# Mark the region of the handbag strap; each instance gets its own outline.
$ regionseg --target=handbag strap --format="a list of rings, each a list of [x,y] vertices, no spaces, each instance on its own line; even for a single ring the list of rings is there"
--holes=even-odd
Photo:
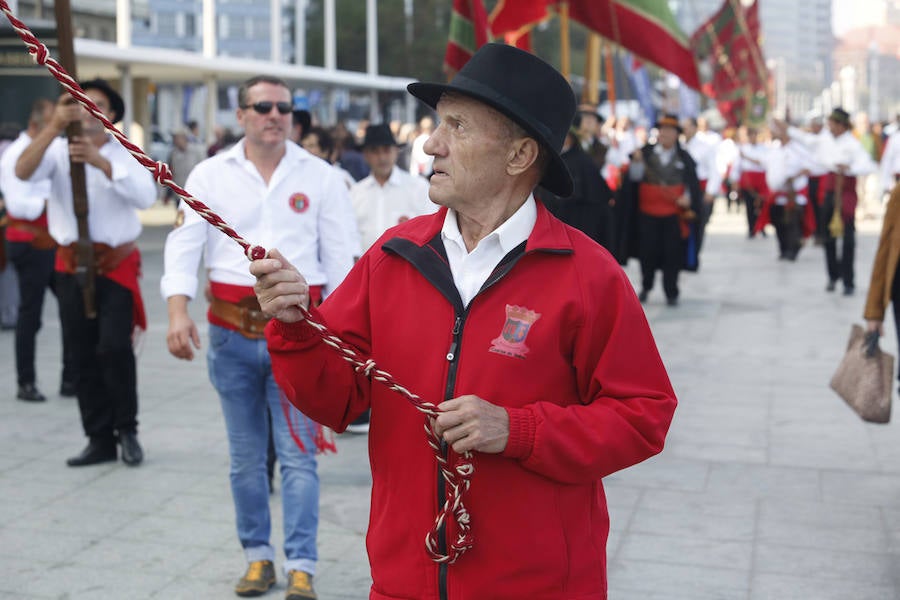
[[[878,331],[873,331],[871,332],[867,332],[864,338],[864,343],[863,345],[866,357],[871,358],[875,357],[879,353],[880,349],[878,344],[879,336]]]

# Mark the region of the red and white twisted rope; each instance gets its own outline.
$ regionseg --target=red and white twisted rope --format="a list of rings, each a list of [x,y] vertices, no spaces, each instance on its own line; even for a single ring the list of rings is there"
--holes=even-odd
[[[469,514],[463,502],[463,494],[469,487],[474,468],[471,452],[460,455],[456,466],[450,466],[441,448],[441,439],[429,424],[429,419],[440,414],[437,406],[422,399],[397,383],[389,373],[379,369],[373,359],[364,357],[352,346],[343,341],[325,326],[310,318],[308,311],[302,310],[309,325],[313,327],[324,343],[338,351],[343,358],[352,364],[357,372],[383,384],[405,397],[421,412],[426,415],[425,428],[429,445],[432,449],[448,488],[449,494],[435,521],[433,528],[426,536],[426,549],[434,562],[452,564],[473,544]],[[191,208],[205,220],[238,243],[249,260],[263,259],[267,253],[264,247],[247,242],[212,210],[174,182],[170,167],[162,161],[154,161],[120,132],[97,107],[80,86],[56,60],[49,56],[49,50],[28,28],[25,24],[14,16],[6,0],[0,0],[0,8],[37,63],[46,67],[72,97],[88,110],[142,166],[151,171],[156,181],[172,190]],[[437,533],[446,522],[455,522],[457,526],[457,538],[448,544],[447,553],[441,553]]]

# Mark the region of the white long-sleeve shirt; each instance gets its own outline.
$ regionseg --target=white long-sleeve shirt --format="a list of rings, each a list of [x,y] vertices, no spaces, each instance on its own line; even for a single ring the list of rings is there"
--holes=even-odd
[[[819,134],[812,134],[790,127],[787,132],[791,138],[804,144],[813,155],[815,161],[819,163],[829,172],[836,171],[839,165],[847,166],[847,174],[853,176],[865,175],[876,171],[877,166],[869,154],[850,131],[846,131],[836,138],[824,128]]]
[[[108,141],[98,149],[101,156],[110,162],[112,173],[111,179],[98,168],[85,164],[85,173],[88,202],[88,225],[91,240],[113,246],[135,241],[143,230],[136,210],[147,208],[156,201],[156,188],[152,175],[125,150],[112,136],[108,136]],[[48,147],[39,165],[28,181],[35,184],[45,181],[50,182],[50,192],[47,201],[48,232],[61,245],[68,245],[78,240],[77,221],[74,212],[70,174],[68,144],[66,138],[56,138]]]
[[[812,155],[806,148],[797,142],[791,141],[786,144],[777,143],[772,146],[766,157],[766,180],[768,188],[776,193],[775,202],[780,205],[786,204],[788,187],[790,185],[794,192],[800,192],[808,187],[808,178],[804,171],[809,171],[813,163]],[[798,205],[805,205],[809,199],[805,194],[797,193],[795,198]]]
[[[418,176],[412,176],[395,166],[384,185],[380,185],[371,174],[354,185],[349,192],[355,214],[363,253],[389,228],[415,217],[435,212],[438,207],[428,199],[429,184],[425,178]]]
[[[705,187],[702,191],[713,196],[717,195],[722,183],[722,179],[716,164],[716,154],[717,144],[712,139],[696,134],[686,141],[683,146],[695,161],[697,168],[697,176],[700,181],[705,183]]]
[[[50,194],[50,183],[48,179],[33,184],[19,179],[15,174],[15,165],[25,148],[31,143],[32,139],[26,132],[22,132],[4,151],[0,159],[0,190],[3,194],[7,210],[12,217],[29,221],[37,219],[44,211],[46,207],[46,201]]]
[[[206,205],[247,241],[271,249],[276,248],[301,272],[310,285],[323,285],[325,296],[340,283],[351,267],[356,249],[351,246],[348,228],[354,226],[347,189],[338,172],[327,163],[291,142],[286,142],[286,151],[267,184],[255,166],[245,156],[245,142],[242,140],[233,147],[198,164],[189,175],[185,189]],[[169,232],[164,249],[164,274],[159,285],[164,299],[178,294],[194,298],[198,287],[198,267],[203,254],[210,282],[251,287],[256,281],[249,271],[249,262],[240,246],[186,206],[183,224]]]

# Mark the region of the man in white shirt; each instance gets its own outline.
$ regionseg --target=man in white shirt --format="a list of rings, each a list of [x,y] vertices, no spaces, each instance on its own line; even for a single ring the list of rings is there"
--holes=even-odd
[[[160,288],[169,308],[168,348],[175,357],[190,360],[200,345],[199,331],[187,312],[188,302],[197,294],[199,259],[203,255],[210,285],[208,372],[220,397],[229,441],[232,493],[235,506],[238,535],[249,567],[234,589],[239,596],[261,595],[275,583],[275,551],[270,542],[270,515],[266,463],[270,415],[275,448],[281,469],[285,564],[289,599],[315,598],[312,582],[316,567],[319,489],[315,453],[329,446],[317,424],[284,403],[273,377],[263,332],[266,322],[253,295],[253,280],[241,247],[192,211],[187,211],[182,225],[170,232],[165,245],[165,269]],[[246,237],[275,248],[304,269],[317,300],[337,287],[353,264],[353,251],[347,244],[346,221],[351,212],[346,187],[335,169],[287,139],[291,124],[291,93],[284,81],[273,77],[258,76],[248,80],[239,88],[237,118],[246,135],[234,147],[200,163],[190,174],[185,188]]]
[[[428,198],[428,181],[423,177],[410,175],[396,166],[398,146],[387,124],[379,124],[366,127],[362,149],[364,158],[370,169],[370,174],[351,188],[350,195],[356,217],[363,253],[388,229],[417,216],[433,213],[437,208]]]
[[[424,151],[424,146],[434,129],[434,121],[432,117],[426,115],[419,120],[419,133],[414,139],[410,150],[409,171],[410,175],[426,177],[431,174],[433,158]]]
[[[49,124],[37,134],[16,162],[15,173],[19,179],[50,183],[47,211],[49,233],[59,246],[56,259],[56,281],[64,338],[71,343],[78,373],[77,393],[83,428],[90,441],[81,454],[66,461],[72,467],[117,460],[116,440],[121,447],[123,461],[130,466],[141,464],[144,455],[137,439],[137,392],[136,369],[132,335],[136,329],[146,329],[146,319],[139,287],[140,253],[135,242],[143,229],[136,210],[147,208],[156,201],[156,186],[151,175],[105,130],[103,124],[75,102],[67,93],[59,99]],[[85,266],[75,247],[82,241],[75,211],[69,161],[84,164],[88,210],[86,221],[95,264]],[[125,106],[121,96],[104,80],[98,79],[81,83],[87,95],[113,124],[124,116]],[[82,286],[91,286],[76,274],[91,267],[97,271],[94,286],[96,317],[87,316]],[[66,139],[58,137],[71,121],[81,121],[82,134]]]
[[[828,278],[826,291],[834,291],[838,281],[843,281],[844,295],[852,295],[855,289],[854,272],[855,242],[855,214],[857,205],[856,176],[874,172],[877,167],[871,157],[852,133],[852,126],[849,113],[839,107],[833,110],[828,119],[828,134],[811,138],[792,128],[788,129],[790,136],[805,144],[814,154],[816,159],[830,171],[820,184],[824,188],[823,215],[827,222],[824,241]],[[837,238],[842,238],[842,252],[839,258],[837,252]]]
[[[881,184],[882,195],[890,193],[893,188],[900,180],[900,131],[895,131],[886,141],[880,164]]]
[[[708,221],[712,210],[714,201],[721,186],[721,177],[717,168],[716,160],[717,141],[711,136],[702,135],[699,131],[697,118],[690,117],[681,120],[684,141],[682,145],[695,161],[697,174],[703,199],[703,212],[702,217],[704,224]]]
[[[46,204],[50,191],[49,181],[31,185],[15,177],[15,166],[19,157],[35,135],[49,122],[55,106],[52,101],[42,98],[34,102],[29,118],[28,128],[3,152],[0,161],[0,183],[9,218],[6,234],[9,259],[17,274],[21,301],[15,328],[15,351],[18,389],[17,398],[24,401],[41,402],[47,398],[38,390],[35,363],[36,338],[40,327],[46,289],[54,290],[53,280],[56,244],[47,230]],[[61,395],[73,397],[76,393],[76,372],[70,346],[63,342],[63,368],[60,390]]]

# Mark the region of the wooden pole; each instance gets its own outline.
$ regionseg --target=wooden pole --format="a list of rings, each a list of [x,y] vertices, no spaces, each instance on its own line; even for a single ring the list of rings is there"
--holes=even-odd
[[[560,2],[559,7],[560,29],[561,57],[561,74],[568,80],[570,77],[570,47],[569,24],[569,9],[568,2]]]
[[[84,302],[85,316],[90,319],[96,318],[95,285],[95,269],[93,248],[88,225],[88,204],[84,163],[75,162],[70,159],[70,175],[72,187],[73,206],[77,222],[78,238],[76,245],[76,268],[75,275],[81,287]],[[59,62],[72,77],[77,80],[71,17],[71,10],[69,0],[56,0],[54,9],[57,27]],[[82,134],[81,122],[77,120],[67,124],[66,134],[69,139]],[[70,102],[75,102],[75,98],[70,98]]]
[[[616,91],[615,74],[613,55],[615,48],[611,42],[606,42],[604,50],[607,92],[608,101],[610,105],[610,115],[615,117],[616,111],[616,101],[617,95]]]
[[[599,104],[600,59],[600,51],[602,43],[601,37],[595,33],[590,33],[588,37],[585,58],[585,72],[584,74],[585,84],[581,94],[582,102],[591,104],[595,106]]]

